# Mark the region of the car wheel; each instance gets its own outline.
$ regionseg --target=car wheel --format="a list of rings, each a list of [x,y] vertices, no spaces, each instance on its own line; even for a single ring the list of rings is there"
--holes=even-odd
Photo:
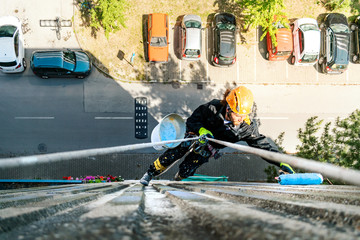
[[[320,24],[320,29],[324,29],[325,28],[325,24],[323,23]]]
[[[267,52],[265,56],[266,59],[269,60],[269,52]]]
[[[295,56],[292,56],[291,59],[291,64],[293,64],[294,66],[295,62]]]
[[[24,71],[27,67],[27,64],[25,59],[24,57],[22,61],[24,69]]]
[[[41,78],[44,79],[48,79],[48,76],[44,75],[42,75]]]
[[[354,63],[357,62],[358,58],[358,55],[354,55],[352,59]]]
[[[354,31],[357,29],[357,26],[354,24],[353,23],[350,27],[351,30]]]
[[[321,55],[318,61],[319,65],[321,65],[324,61],[324,57],[322,56]]]

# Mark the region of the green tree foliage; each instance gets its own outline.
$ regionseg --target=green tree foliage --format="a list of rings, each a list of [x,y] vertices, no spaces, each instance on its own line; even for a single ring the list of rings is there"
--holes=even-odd
[[[283,0],[237,0],[238,4],[245,10],[243,12],[245,25],[247,25],[249,30],[251,28],[255,28],[261,25],[263,33],[260,39],[261,41],[265,37],[268,31],[272,41],[273,45],[277,46],[276,37],[275,35],[277,31],[277,27],[273,24],[274,20],[274,16],[276,16],[276,22],[280,22],[282,25],[287,26],[288,21],[285,16],[285,6]]]
[[[323,122],[323,120],[317,120],[317,117],[312,117],[307,120],[304,129],[298,129],[298,137],[301,143],[297,148],[298,151],[296,155],[300,157],[331,163],[339,166],[348,167],[356,169],[360,169],[360,110],[356,110],[348,117],[342,120],[338,117],[332,130],[330,128],[330,122],[326,123],[320,136],[320,137],[317,136]]]
[[[103,28],[105,32],[105,35],[108,39],[109,33],[118,31],[120,28],[120,26],[125,27],[125,18],[124,13],[128,6],[127,0],[96,0],[93,2],[93,6],[90,10],[91,17],[91,21],[90,26],[96,29]]]
[[[340,11],[346,9],[350,7],[351,0],[328,0],[324,1],[324,6],[331,11]]]

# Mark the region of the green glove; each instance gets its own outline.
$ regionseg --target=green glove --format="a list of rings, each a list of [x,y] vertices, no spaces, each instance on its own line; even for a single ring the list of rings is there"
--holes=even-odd
[[[214,138],[212,133],[210,133],[212,132],[202,127],[199,130],[199,136],[200,134],[199,142],[202,144],[206,143],[207,139],[206,141],[206,137],[210,138]]]

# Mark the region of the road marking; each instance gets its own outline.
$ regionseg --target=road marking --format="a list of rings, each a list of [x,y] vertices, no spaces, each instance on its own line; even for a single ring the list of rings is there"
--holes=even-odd
[[[237,83],[239,83],[239,61],[238,60],[236,61],[237,65]]]
[[[286,81],[288,78],[288,67],[289,63],[288,65],[287,61],[284,61],[286,68]]]
[[[135,118],[133,117],[96,117],[93,119],[98,120],[131,120]]]
[[[254,80],[256,83],[256,72],[257,74],[256,70],[257,72],[256,66],[257,62],[256,57],[256,49],[258,44],[255,44],[254,47]],[[258,30],[256,30],[255,38],[255,42],[257,42],[257,40]]]
[[[348,84],[349,80],[349,68],[346,72],[346,81]]]
[[[179,69],[180,69],[179,73],[180,81],[182,80],[181,71],[182,67],[181,62],[183,61],[179,60]]]
[[[319,80],[319,70],[318,67],[319,69],[319,64],[316,63],[316,82],[320,81]]]
[[[253,119],[264,120],[287,120],[290,118],[286,117],[257,117]]]
[[[15,120],[50,120],[55,119],[55,117],[14,117]]]

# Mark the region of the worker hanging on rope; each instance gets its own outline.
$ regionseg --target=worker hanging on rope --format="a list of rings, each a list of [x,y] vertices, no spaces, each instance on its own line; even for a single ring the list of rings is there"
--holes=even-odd
[[[207,162],[210,157],[214,156],[215,158],[220,157],[217,150],[225,147],[225,146],[211,142],[211,146],[206,140],[207,137],[234,143],[240,141],[245,141],[249,146],[274,152],[278,152],[277,148],[271,145],[265,136],[259,133],[256,122],[250,119],[249,115],[252,111],[254,101],[252,92],[243,85],[232,90],[227,89],[222,100],[215,99],[205,104],[199,106],[186,121],[186,133],[185,138],[200,136],[199,140],[187,141],[172,149],[166,150],[148,169],[140,181],[143,185],[147,186],[152,178],[161,174],[174,163],[187,154],[183,161],[179,166],[179,170],[175,176],[175,180],[181,180],[193,175],[198,167]],[[280,174],[295,173],[289,164],[279,163],[264,159],[270,163],[280,167]]]

